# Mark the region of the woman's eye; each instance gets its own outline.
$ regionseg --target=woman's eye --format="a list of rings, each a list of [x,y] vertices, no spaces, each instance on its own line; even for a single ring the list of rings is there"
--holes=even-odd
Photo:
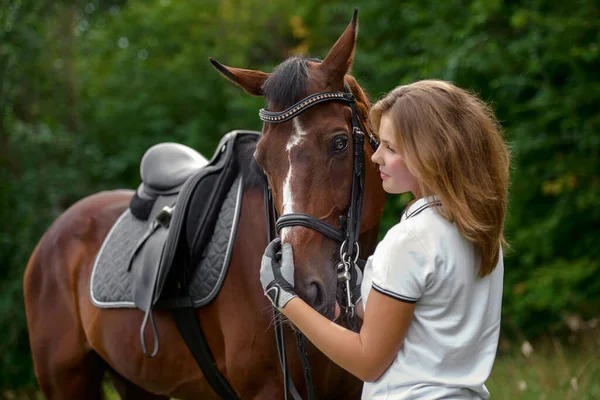
[[[332,151],[338,153],[343,151],[347,148],[348,140],[348,139],[346,135],[339,135],[334,138],[332,142]]]

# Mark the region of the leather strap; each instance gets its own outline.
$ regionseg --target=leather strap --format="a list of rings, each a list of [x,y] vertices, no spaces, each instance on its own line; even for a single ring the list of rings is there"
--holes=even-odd
[[[288,400],[290,391],[294,400],[302,400],[291,378],[290,378],[287,366],[284,333],[282,324],[275,322],[275,337],[278,354],[279,359],[283,374],[284,392],[284,399]],[[270,188],[266,183],[264,193],[264,199],[267,230],[267,239],[269,244],[277,235],[277,230],[274,230],[276,213]],[[273,315],[274,321],[278,321],[278,311],[273,305]]]
[[[200,367],[207,381],[218,396],[227,400],[239,400],[238,396],[226,379],[220,372],[215,362],[202,330],[200,323],[194,308],[189,307],[174,309],[170,311],[181,335],[197,363]]]
[[[269,111],[263,108],[259,110],[259,116],[262,121],[272,123],[281,123],[292,119],[307,109],[313,106],[324,102],[337,101],[352,103],[354,102],[354,97],[352,93],[348,91],[349,92],[322,92],[311,95],[301,100],[290,107],[282,111]]]
[[[279,358],[284,377],[284,399],[289,400],[288,393],[291,393],[294,400],[302,400],[302,399],[293,382],[293,381],[289,375],[289,371],[287,367],[286,357],[286,353],[284,335],[283,326],[281,323],[277,323],[275,329],[275,335]],[[277,321],[277,309],[273,306],[274,317]]]
[[[364,171],[365,167],[364,162],[364,133],[357,127],[353,128],[354,150],[354,169],[351,194],[351,200],[346,221],[347,226],[346,233],[346,238],[348,246],[347,253],[348,259],[354,259],[354,255],[355,245],[354,244],[358,242],[362,217],[362,208],[364,196]]]
[[[302,364],[305,381],[307,383],[308,399],[313,400],[317,398],[316,390],[313,384],[312,373],[310,362],[306,349],[307,337],[299,331],[296,331],[295,333],[298,350],[300,355]]]
[[[152,307],[145,312],[145,314],[140,329],[140,336],[142,348],[143,353],[146,357],[151,358],[155,357],[158,353],[160,347],[159,342],[159,336],[157,326],[154,317]],[[152,329],[154,346],[152,353],[148,353],[145,337],[145,331],[148,320],[150,320]]]
[[[291,213],[282,215],[277,221],[276,224],[277,233],[284,227],[299,226],[307,227],[315,230],[323,234],[341,244],[344,239],[343,233],[331,225],[323,221],[309,215],[302,213]]]

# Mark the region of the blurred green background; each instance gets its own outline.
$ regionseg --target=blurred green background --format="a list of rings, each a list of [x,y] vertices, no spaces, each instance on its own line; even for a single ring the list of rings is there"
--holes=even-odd
[[[261,129],[257,113],[264,100],[250,97],[216,73],[207,61],[209,55],[228,65],[269,71],[287,56],[300,53],[322,58],[348,23],[354,6],[358,6],[360,27],[353,73],[374,101],[394,86],[424,78],[442,78],[474,91],[492,105],[505,129],[513,157],[511,196],[506,232],[512,248],[507,252],[502,335],[499,357],[489,382],[495,398],[600,398],[600,334],[597,326],[600,313],[600,113],[600,6],[597,0],[510,0],[437,1],[357,0],[352,4],[342,0],[266,1],[222,0],[92,0],[88,1],[0,0],[0,374],[0,397],[13,398],[35,392],[21,290],[23,271],[33,248],[50,222],[78,199],[100,190],[138,186],[140,157],[149,146],[162,141],[178,141],[211,156],[219,137],[233,129]],[[393,225],[408,198],[396,196],[388,201],[381,230]]]

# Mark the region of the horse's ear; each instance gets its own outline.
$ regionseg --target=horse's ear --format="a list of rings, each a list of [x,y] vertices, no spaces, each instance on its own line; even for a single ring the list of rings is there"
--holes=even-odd
[[[343,81],[345,74],[349,72],[353,62],[358,25],[358,9],[355,7],[353,16],[348,26],[333,46],[324,60],[320,65],[319,68],[327,73],[330,79],[337,81]]]
[[[226,78],[241,87],[248,94],[256,96],[263,96],[264,94],[262,89],[262,85],[269,76],[269,74],[258,70],[251,70],[229,67],[218,62],[211,57],[208,58],[210,62],[216,70]]]

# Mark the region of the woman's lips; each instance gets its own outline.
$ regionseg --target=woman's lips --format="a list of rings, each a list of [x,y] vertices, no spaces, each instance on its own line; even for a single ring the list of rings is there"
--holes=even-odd
[[[389,175],[386,174],[380,171],[380,176],[382,179],[386,179],[389,178]]]

